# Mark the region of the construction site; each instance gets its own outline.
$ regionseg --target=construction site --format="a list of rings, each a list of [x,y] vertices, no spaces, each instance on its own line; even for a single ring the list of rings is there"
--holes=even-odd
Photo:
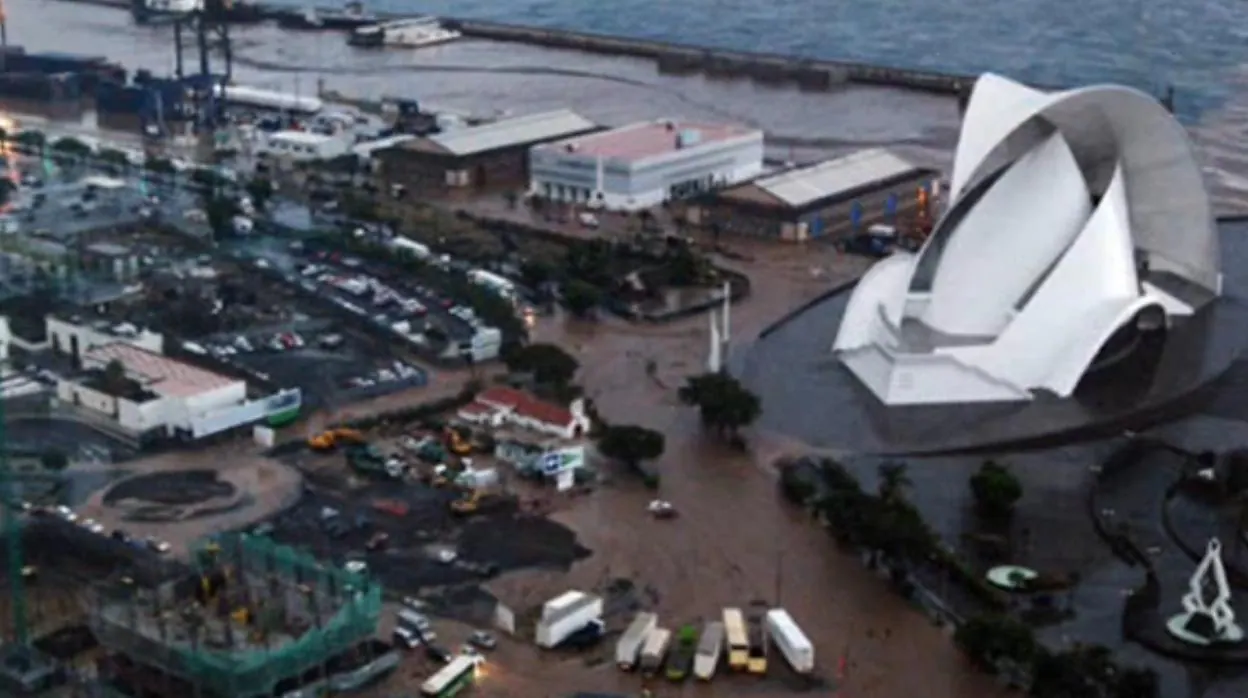
[[[145,589],[124,575],[96,584],[88,594],[89,623],[104,652],[98,664],[99,682],[125,695],[150,697],[179,696],[238,698],[284,694],[297,690],[347,690],[397,666],[398,657],[389,646],[373,640],[381,609],[381,588],[365,576],[322,565],[312,557],[260,537],[229,534],[203,544],[195,553],[196,572],[183,578]]]

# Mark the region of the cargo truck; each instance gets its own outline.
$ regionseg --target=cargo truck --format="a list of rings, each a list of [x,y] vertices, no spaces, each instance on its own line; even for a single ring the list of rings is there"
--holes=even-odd
[[[684,626],[679,632],[674,646],[669,653],[665,666],[665,673],[668,680],[675,682],[683,681],[689,673],[697,647],[698,637],[696,628],[692,626]]]
[[[601,621],[603,613],[603,602],[601,597],[578,592],[579,596],[569,601],[564,601],[562,597],[555,600],[562,602],[551,608],[544,608],[542,618],[536,626],[535,641],[538,646],[547,649],[552,649],[560,645],[571,636],[597,621]]]
[[[696,678],[708,682],[714,676],[721,658],[725,632],[723,623],[714,621],[706,624],[699,640],[694,660],[693,671]]]
[[[766,605],[760,601],[753,601],[750,606],[746,619],[746,627],[749,645],[748,662],[747,670],[749,674],[763,675],[767,673],[768,650],[768,641],[767,630],[765,625]]]
[[[649,612],[639,612],[617,642],[616,651],[616,658],[617,664],[621,670],[630,671],[635,668],[642,648],[649,636],[657,626],[657,614]]]
[[[770,609],[766,615],[766,626],[773,646],[777,648],[796,672],[806,674],[812,672],[814,667],[814,654],[813,645],[785,609]]]
[[[663,628],[656,628],[649,634],[641,650],[640,667],[643,673],[648,676],[653,676],[662,668],[664,659],[666,655],[671,637],[671,632]]]

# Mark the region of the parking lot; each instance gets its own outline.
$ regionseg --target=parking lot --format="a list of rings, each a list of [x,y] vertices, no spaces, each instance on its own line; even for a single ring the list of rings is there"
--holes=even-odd
[[[342,323],[325,307],[289,285],[276,281],[259,270],[235,263],[207,260],[205,264],[168,275],[151,285],[146,306],[160,309],[150,318],[152,326],[165,329],[181,338],[180,351],[231,366],[256,380],[286,388],[301,388],[306,405],[348,402],[428,384],[429,376],[425,370],[395,356],[383,342]],[[206,305],[212,312],[202,312]]]
[[[476,333],[488,330],[470,308],[436,288],[421,283],[406,273],[358,258],[346,253],[309,243],[295,242],[282,249],[269,245],[248,251],[257,258],[256,262],[290,285],[354,321],[355,326],[397,341],[410,351],[431,359],[457,360]]]

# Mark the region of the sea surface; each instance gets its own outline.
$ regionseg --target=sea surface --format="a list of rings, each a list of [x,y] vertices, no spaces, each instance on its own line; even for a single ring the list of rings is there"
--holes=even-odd
[[[795,54],[969,73],[991,70],[1026,81],[1060,85],[1119,82],[1160,94],[1165,85],[1174,85],[1181,117],[1191,130],[1220,211],[1248,211],[1248,3],[1229,0],[1169,4],[1156,1],[1061,0],[1024,4],[969,0],[959,3],[889,0],[853,4],[818,2],[747,3],[742,0],[616,0],[608,4],[575,0],[372,0],[371,9],[544,25],[754,51]],[[568,106],[608,126],[657,117],[728,120],[760,127],[768,133],[772,158],[801,162],[884,144],[923,164],[947,168],[960,120],[950,98],[892,89],[854,86],[818,94],[738,80],[660,75],[652,62],[472,39],[418,50],[367,51],[347,47],[341,34],[290,32],[263,25],[235,29],[236,82],[306,94],[325,88],[359,98],[405,96],[439,108],[478,114],[528,113]],[[8,41],[31,49],[103,54],[134,68],[169,74],[175,65],[170,27],[134,27],[127,12],[59,0],[7,0]],[[300,7],[299,0],[276,0]],[[323,7],[334,0],[312,0]]]

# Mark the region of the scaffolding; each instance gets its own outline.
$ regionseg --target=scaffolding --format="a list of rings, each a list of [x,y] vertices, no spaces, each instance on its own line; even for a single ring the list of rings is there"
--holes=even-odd
[[[330,660],[359,646],[374,635],[380,615],[382,590],[367,577],[322,564],[310,555],[264,538],[239,534],[226,534],[201,543],[196,549],[197,571],[193,576],[152,588],[140,588],[127,578],[113,579],[96,585],[91,594],[91,624],[101,644],[111,652],[126,657],[126,665],[142,666],[191,685],[196,696],[233,698],[272,695],[280,682],[325,672]]]

